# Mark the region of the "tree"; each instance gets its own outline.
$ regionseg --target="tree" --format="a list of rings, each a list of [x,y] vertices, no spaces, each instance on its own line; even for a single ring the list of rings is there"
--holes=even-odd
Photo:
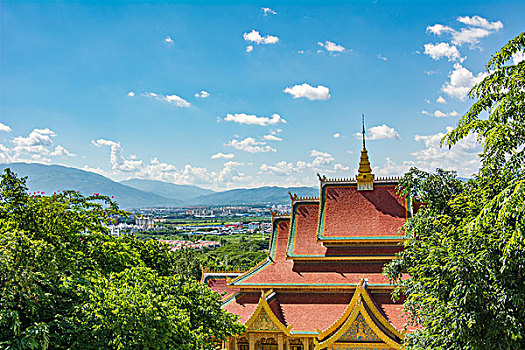
[[[160,349],[174,347],[185,349],[212,349],[218,340],[242,331],[243,327],[236,322],[236,318],[220,309],[220,296],[192,278],[196,273],[194,268],[189,268],[186,260],[182,260],[165,245],[155,241],[141,241],[132,236],[116,238],[109,235],[105,224],[110,222],[113,215],[125,215],[109,197],[98,195],[85,197],[76,191],[59,192],[49,196],[27,193],[25,182],[7,168],[0,182],[0,349],[69,349],[73,348],[94,349]]]
[[[525,62],[509,64],[510,57],[525,48],[525,32],[512,40],[493,56],[487,65],[487,77],[472,89],[470,95],[477,99],[467,114],[462,117],[456,129],[447,134],[443,141],[450,147],[473,131],[484,148],[481,154],[482,167],[474,177],[466,182],[459,181],[453,173],[439,170],[434,175],[412,168],[400,182],[400,191],[426,204],[405,224],[407,239],[404,250],[384,270],[397,285],[396,295],[403,294],[406,298],[404,308],[410,322],[420,327],[406,338],[406,349],[525,349],[525,151]],[[402,278],[406,272],[410,279]]]

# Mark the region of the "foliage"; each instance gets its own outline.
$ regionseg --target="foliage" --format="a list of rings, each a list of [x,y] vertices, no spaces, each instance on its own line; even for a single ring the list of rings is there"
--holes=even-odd
[[[218,269],[247,270],[261,261],[265,260],[267,256],[268,242],[267,240],[251,238],[249,241],[243,241],[238,242],[223,244],[220,248],[206,249],[199,253],[201,265],[211,270]]]
[[[239,332],[242,327],[236,323],[235,318],[220,309],[220,296],[194,280],[199,276],[189,254],[172,253],[166,245],[153,240],[145,242],[131,236],[116,238],[109,235],[105,224],[111,221],[113,215],[125,215],[109,197],[98,195],[85,197],[74,191],[59,192],[49,196],[27,193],[24,179],[19,179],[7,168],[0,184],[0,349],[48,349],[90,348],[121,349],[125,348],[156,349],[169,348],[175,344],[182,349],[212,349],[217,340]]]
[[[410,322],[420,327],[406,338],[406,349],[525,349],[525,177],[524,173],[525,113],[525,61],[515,65],[505,65],[513,53],[525,48],[525,33],[521,33],[493,57],[487,65],[488,76],[472,90],[471,95],[479,99],[461,119],[457,128],[447,135],[443,141],[452,146],[471,132],[476,132],[483,146],[482,167],[478,174],[467,182],[458,181],[454,173],[438,170],[434,175],[412,168],[400,182],[401,191],[426,204],[405,225],[407,239],[404,251],[384,269],[390,278],[399,284],[395,294],[406,296],[404,308]],[[487,119],[482,119],[482,111],[488,112]],[[407,273],[411,278],[404,278]]]
[[[500,51],[493,56],[486,66],[488,75],[470,91],[470,96],[478,99],[471,108],[460,120],[457,127],[445,136],[443,141],[450,147],[470,133],[477,133],[479,141],[483,144],[484,151],[481,155],[485,168],[497,169],[514,172],[518,169],[522,171],[525,158],[525,150],[522,146],[525,142],[525,60],[516,65],[508,64],[513,55],[525,49],[525,32],[508,42]],[[483,118],[484,112],[488,112],[488,118]]]

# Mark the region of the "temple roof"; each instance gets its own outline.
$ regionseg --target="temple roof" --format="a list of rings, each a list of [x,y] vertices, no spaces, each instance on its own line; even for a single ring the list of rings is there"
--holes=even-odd
[[[235,293],[238,292],[238,288],[229,287],[227,284],[230,279],[235,278],[243,274],[242,273],[236,272],[203,272],[201,282],[205,283],[212,290],[221,294],[223,301]]]
[[[399,245],[393,246],[325,246],[317,239],[317,235],[319,212],[319,200],[311,199],[309,200],[300,200],[292,201],[292,210],[291,225],[287,250],[287,257],[297,261],[302,260],[321,260],[325,261],[330,260],[338,261],[345,260],[364,261],[391,260],[395,254],[403,248]]]
[[[383,263],[379,262],[322,262],[312,262],[304,263],[292,261],[286,257],[290,223],[290,218],[280,218],[274,221],[274,228],[271,240],[268,259],[236,279],[231,281],[229,285],[245,290],[258,290],[262,288],[287,289],[307,288],[307,290],[320,289],[354,289],[362,278],[368,278],[369,287],[391,289],[392,287],[387,277],[382,274]]]
[[[386,182],[374,184],[374,189],[370,191],[358,191],[356,182],[341,182],[337,183],[323,182],[321,188],[321,199],[320,222],[318,226],[317,238],[325,243],[334,242],[379,242],[383,241],[400,242],[404,237],[398,231],[405,222],[407,217],[407,212],[405,200],[397,195],[395,182]]]
[[[240,321],[247,326],[248,330],[252,329],[256,331],[275,331],[284,333],[289,336],[297,335],[315,337],[319,348],[323,345],[329,345],[341,341],[341,334],[348,334],[348,330],[358,321],[363,323],[375,338],[375,341],[381,341],[398,350],[400,341],[404,336],[402,331],[405,325],[401,316],[401,301],[393,302],[388,294],[382,293],[371,293],[362,280],[352,293],[320,293],[316,292],[304,293],[264,291],[260,292],[239,292],[224,302],[223,308],[240,316]]]

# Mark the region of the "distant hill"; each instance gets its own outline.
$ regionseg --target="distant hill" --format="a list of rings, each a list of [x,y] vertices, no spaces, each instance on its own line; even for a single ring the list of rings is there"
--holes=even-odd
[[[197,197],[190,201],[191,204],[198,205],[220,205],[259,204],[269,203],[274,204],[289,204],[290,200],[288,193],[289,191],[300,196],[319,196],[319,188],[301,187],[292,187],[288,188],[280,187],[259,187],[261,188],[245,189],[237,189],[220,192]]]
[[[181,206],[183,202],[143,191],[127,186],[111,180],[101,175],[73,168],[56,165],[50,165],[19,163],[13,163],[9,164],[0,164],[1,171],[8,167],[19,176],[28,176],[27,184],[30,191],[44,191],[47,195],[60,190],[76,190],[85,195],[90,195],[94,193],[98,193],[110,196],[114,196],[121,208],[137,208],[155,206]]]
[[[161,196],[182,201],[187,201],[193,198],[200,196],[216,193],[211,190],[189,185],[179,185],[155,180],[133,179],[129,180],[121,181],[121,184]]]
[[[135,179],[124,181],[120,183],[98,174],[78,169],[55,165],[47,165],[31,163],[13,163],[9,164],[0,164],[0,172],[8,167],[21,177],[28,176],[27,183],[30,192],[42,191],[49,195],[59,190],[76,190],[86,195],[98,193],[114,197],[121,207],[125,209],[166,206],[177,207],[193,205],[229,205],[252,204],[288,204],[290,200],[288,191],[303,196],[317,196],[319,192],[318,188],[302,187],[264,187],[249,189],[237,189],[220,192],[215,192],[194,186],[176,185],[159,181],[141,180]]]

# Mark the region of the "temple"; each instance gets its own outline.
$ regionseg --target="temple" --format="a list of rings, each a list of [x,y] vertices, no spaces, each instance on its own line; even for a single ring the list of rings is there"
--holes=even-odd
[[[394,178],[376,178],[372,172],[366,148],[363,120],[363,142],[358,173],[355,179],[330,179],[319,175],[320,197],[304,198],[291,194],[291,213],[272,212],[272,234],[267,259],[243,274],[204,274],[204,281],[213,289],[223,293],[223,308],[240,317],[240,322],[246,326],[246,333],[223,342],[223,348],[230,350],[298,350],[401,349],[405,330],[405,322],[402,316],[402,299],[395,302],[390,297],[394,287],[382,273],[383,265],[392,260],[401,249],[405,238],[401,227],[411,215],[410,201],[399,196],[396,191],[398,180]]]

